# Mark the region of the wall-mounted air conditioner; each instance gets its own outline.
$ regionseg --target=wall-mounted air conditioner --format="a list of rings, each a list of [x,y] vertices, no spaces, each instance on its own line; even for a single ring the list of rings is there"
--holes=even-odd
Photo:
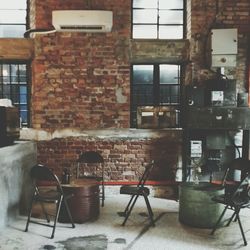
[[[83,32],[110,32],[112,28],[113,20],[113,15],[112,11],[98,10],[57,10],[52,12],[52,23],[54,27],[57,31]]]

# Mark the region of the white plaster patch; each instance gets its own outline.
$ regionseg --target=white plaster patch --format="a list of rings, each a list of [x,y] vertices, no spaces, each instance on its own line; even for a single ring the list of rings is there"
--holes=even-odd
[[[122,91],[123,91],[121,87],[117,87],[116,90],[116,98],[118,103],[126,103],[127,101],[127,97],[123,95]]]

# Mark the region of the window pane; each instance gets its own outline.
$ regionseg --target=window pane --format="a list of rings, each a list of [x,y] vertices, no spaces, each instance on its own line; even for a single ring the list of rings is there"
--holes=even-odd
[[[183,9],[184,7],[183,5],[184,1],[185,0],[159,0],[159,9]]]
[[[178,84],[179,82],[179,66],[177,65],[160,65],[160,84]]]
[[[176,11],[160,10],[159,13],[159,24],[183,24],[183,12],[181,11]]]
[[[27,104],[27,87],[25,86],[21,86],[20,89],[20,103],[23,104]]]
[[[157,22],[157,10],[134,10],[133,13],[133,23],[152,23],[156,24]],[[145,18],[146,17],[148,18]]]
[[[171,104],[179,104],[179,100],[180,92],[179,94],[180,90],[180,86],[171,86]]]
[[[14,105],[19,104],[19,89],[18,85],[12,85],[11,88],[11,93],[12,99],[11,97],[12,101],[12,102]]]
[[[26,26],[24,25],[0,25],[0,37],[23,37],[23,35],[26,30]]]
[[[10,94],[10,85],[8,84],[4,84],[3,87],[3,92],[4,98],[9,98]]]
[[[10,76],[10,68],[8,64],[6,64],[2,66],[2,70],[1,74],[5,79],[9,77],[7,76]]]
[[[19,80],[20,84],[26,84],[27,82],[27,78],[26,65],[19,65]]]
[[[157,6],[158,0],[133,0],[133,8],[157,8]]]
[[[20,110],[23,111],[27,111],[27,105],[22,105],[24,104],[20,105]]]
[[[169,85],[161,85],[160,88],[160,104],[170,104],[170,89]]]
[[[180,65],[158,64],[153,64],[149,65],[133,65],[132,67],[133,75],[132,73],[131,96],[132,97],[131,104],[131,123],[132,127],[137,127],[137,110],[138,106],[174,106],[178,110],[180,103],[180,81],[179,77],[180,73]],[[176,123],[178,128],[179,122],[180,121],[176,118],[178,120]],[[159,72],[159,76],[158,78],[157,72]]]
[[[14,64],[11,64],[10,67],[12,77],[13,76],[17,76],[18,74],[18,65]]]
[[[23,127],[28,125],[27,120],[29,110],[28,109],[28,82],[24,80],[26,79],[27,81],[27,75],[26,77],[27,69],[26,71],[27,65],[25,64],[1,64],[0,67],[0,98],[7,98],[11,100],[13,105],[17,106],[19,108],[20,114],[22,117],[22,123]],[[23,81],[21,85],[20,81],[21,77]]]
[[[28,113],[27,110],[22,110],[20,111],[21,121],[22,125],[27,126],[28,122],[27,115],[28,117]]]
[[[135,39],[183,39],[183,32],[184,14],[183,16],[184,8],[184,0],[137,0],[133,0],[133,21],[132,19],[133,27],[133,32],[132,37]],[[156,24],[148,26],[144,24]],[[143,25],[137,25],[141,23]]]
[[[137,106],[144,105],[152,105],[153,103],[153,86],[151,85],[137,85],[133,87],[133,104]]]
[[[27,5],[27,1],[25,0],[10,0],[6,1],[1,1],[0,4],[0,37],[7,37],[11,38],[18,37],[23,37],[23,35],[26,29],[26,25]]]
[[[19,65],[19,75],[22,76],[26,76],[26,65]]]
[[[159,25],[159,38],[162,39],[182,39],[183,37],[183,26],[176,25],[170,26],[165,26],[161,25],[160,27]]]
[[[153,65],[134,65],[133,68],[133,84],[153,84]]]
[[[26,9],[26,0],[10,0],[4,1],[2,0],[0,4],[0,9]]]
[[[18,65],[16,65],[12,64],[10,68],[11,74],[11,83],[14,84],[18,84]]]
[[[5,24],[20,23],[25,24],[26,10],[4,10],[0,9],[0,22],[1,24]]]
[[[133,37],[134,39],[139,38],[152,39],[156,39],[157,37],[157,25],[133,25]]]
[[[160,88],[160,104],[179,104],[179,88],[181,88],[177,85],[161,85]]]

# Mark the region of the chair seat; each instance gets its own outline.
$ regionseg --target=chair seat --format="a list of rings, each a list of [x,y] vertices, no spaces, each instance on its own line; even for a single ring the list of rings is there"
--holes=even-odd
[[[51,190],[44,192],[40,192],[40,193],[35,195],[34,199],[37,201],[53,202],[59,200],[61,196],[61,193],[56,191],[57,190]]]
[[[140,194],[138,195],[144,195],[148,196],[150,193],[150,192],[149,188],[145,187],[140,187],[134,186],[124,185],[126,186],[121,186],[120,190],[120,194],[136,195]]]
[[[218,196],[212,197],[212,200],[218,203],[220,203],[226,205],[243,207],[246,207],[250,205],[250,198],[247,196],[239,196],[232,199],[230,196],[226,195],[222,195]]]

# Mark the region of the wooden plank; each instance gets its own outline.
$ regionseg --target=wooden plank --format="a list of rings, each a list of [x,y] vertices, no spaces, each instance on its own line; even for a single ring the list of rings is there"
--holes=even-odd
[[[30,60],[33,58],[34,52],[34,44],[33,39],[19,38],[0,38],[0,60]]]

